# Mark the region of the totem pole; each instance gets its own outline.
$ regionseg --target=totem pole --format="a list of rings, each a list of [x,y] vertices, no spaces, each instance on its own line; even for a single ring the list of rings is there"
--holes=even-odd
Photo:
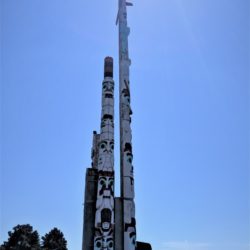
[[[114,92],[113,69],[113,60],[110,56],[105,58],[104,69],[104,79],[102,85],[102,105],[100,134],[94,131],[93,138],[92,152],[91,156],[92,160],[92,167],[87,169],[85,185],[84,216],[83,241],[82,250],[152,250],[150,244],[136,241],[136,226],[134,196],[134,179],[132,143],[131,120],[132,111],[130,104],[130,92],[129,69],[131,63],[128,52],[128,38],[130,30],[127,24],[127,6],[133,6],[125,0],[119,0],[119,8],[116,22],[119,26],[119,96],[120,136],[120,185],[121,193],[120,197],[114,197]]]
[[[120,155],[121,163],[120,161],[121,175],[121,197],[123,200],[122,204],[123,214],[124,236],[124,250],[135,250],[136,240],[136,232],[134,194],[134,181],[132,160],[133,160],[132,146],[131,119],[132,111],[130,105],[130,92],[129,69],[131,62],[129,58],[128,47],[128,38],[130,31],[129,27],[127,25],[127,6],[132,6],[132,4],[125,1],[127,0],[119,0],[119,6],[117,18],[117,22],[119,26],[119,92],[120,126]]]
[[[98,161],[97,165],[98,173],[97,195],[96,206],[95,227],[94,246],[94,250],[97,250],[103,248],[113,249],[114,239],[114,124],[113,120],[114,114],[114,92],[113,69],[113,59],[109,57],[105,58],[104,75],[104,79],[102,85],[102,104],[100,136],[98,146]]]

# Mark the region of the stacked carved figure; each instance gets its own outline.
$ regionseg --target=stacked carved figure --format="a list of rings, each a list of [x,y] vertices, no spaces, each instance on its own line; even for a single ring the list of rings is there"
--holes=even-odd
[[[100,136],[98,144],[98,161],[97,165],[98,171],[98,178],[97,195],[96,206],[95,227],[94,250],[105,249],[113,249],[114,243],[113,237],[114,233],[114,123],[113,119],[114,115],[114,92],[113,69],[113,59],[110,57],[105,58],[104,75],[104,79],[102,85],[102,107]]]

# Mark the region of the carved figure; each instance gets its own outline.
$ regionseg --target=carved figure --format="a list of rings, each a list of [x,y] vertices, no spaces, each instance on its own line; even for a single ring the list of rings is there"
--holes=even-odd
[[[106,236],[98,236],[100,237],[95,237],[94,244],[94,250],[113,250],[114,244],[113,237],[109,236],[105,237]]]
[[[99,153],[100,155],[102,154],[106,154],[104,153],[109,154],[107,153],[113,154],[114,146],[114,140],[108,141],[110,140],[102,140],[101,142],[100,140],[99,147]]]
[[[114,128],[113,116],[108,114],[104,114],[106,115],[103,115],[101,123],[101,129],[103,129],[107,126],[112,126],[110,127]]]
[[[104,81],[103,84],[103,94],[105,98],[113,98],[114,87],[114,83],[111,81]]]

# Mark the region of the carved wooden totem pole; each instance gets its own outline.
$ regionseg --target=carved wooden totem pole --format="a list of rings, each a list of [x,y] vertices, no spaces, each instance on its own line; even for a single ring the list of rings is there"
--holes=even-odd
[[[113,69],[113,59],[106,56],[104,66],[104,79],[102,85],[102,105],[100,135],[94,131],[93,137],[92,156],[92,168],[88,168],[86,174],[85,190],[84,211],[83,245],[81,250],[151,250],[150,244],[136,241],[136,225],[134,195],[134,177],[132,144],[131,121],[132,110],[130,104],[130,92],[129,69],[131,62],[129,58],[128,47],[128,38],[130,30],[127,24],[127,6],[133,6],[125,0],[119,0],[119,8],[116,22],[119,28],[119,105],[120,127],[120,170],[121,196],[114,198],[114,92]]]
[[[128,38],[130,31],[129,27],[127,25],[127,6],[132,5],[131,3],[128,3],[124,0],[119,0],[119,7],[117,19],[117,22],[119,26],[119,89],[120,101],[119,105],[120,113],[120,143],[121,175],[121,190],[122,204],[123,214],[124,236],[124,250],[134,250],[136,243],[136,232],[134,194],[134,182],[133,167],[132,163],[133,159],[132,146],[132,134],[130,125],[132,112],[130,104],[130,92],[129,69],[131,62],[129,58],[128,47]]]

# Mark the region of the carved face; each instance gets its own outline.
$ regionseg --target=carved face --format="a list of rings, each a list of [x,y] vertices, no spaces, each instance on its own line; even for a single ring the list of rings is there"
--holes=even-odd
[[[103,92],[105,96],[105,98],[113,98],[114,84],[113,82],[107,81],[103,83]]]
[[[99,196],[104,196],[104,198],[110,198],[111,195],[114,195],[114,177],[101,176],[99,177],[98,186],[98,192]]]
[[[129,246],[128,248],[131,249],[131,250],[135,248],[136,240],[136,235],[135,222],[135,218],[132,218],[130,224],[125,224],[125,239],[124,237],[125,244]]]
[[[110,209],[106,208],[104,208],[101,212],[101,221],[102,229],[104,232],[108,232],[111,228],[111,219],[112,213]]]
[[[107,237],[103,236],[104,237],[100,236],[95,238],[94,246],[94,250],[113,250],[114,246],[113,239],[111,236],[105,236]]]
[[[106,153],[113,153],[114,147],[114,140],[108,141],[110,140],[104,140],[100,142],[99,147],[99,154]]]
[[[112,125],[110,126],[114,127],[113,118],[113,116],[111,115],[105,114],[102,119],[101,126],[102,128],[108,125]]]

